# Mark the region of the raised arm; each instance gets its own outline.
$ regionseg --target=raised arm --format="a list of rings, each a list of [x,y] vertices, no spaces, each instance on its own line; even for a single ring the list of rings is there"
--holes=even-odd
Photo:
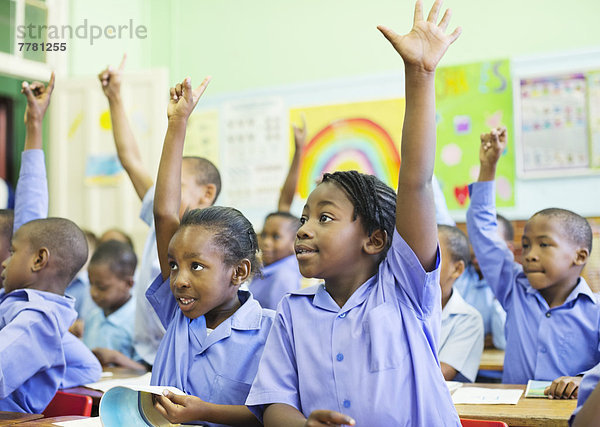
[[[22,92],[28,100],[24,118],[26,129],[26,136],[20,171],[15,194],[15,211],[13,233],[22,225],[32,220],[46,217],[48,212],[48,191],[46,171],[42,143],[43,121],[49,105],[55,82],[55,74],[52,73],[47,87],[42,83],[38,82],[28,83],[23,81]]]
[[[457,39],[461,31],[459,27],[450,34],[445,34],[450,18],[451,12],[447,9],[438,25],[437,21],[442,1],[436,0],[429,13],[427,20],[423,20],[422,3],[418,0],[415,6],[413,27],[409,33],[403,36],[382,25],[378,28],[402,57],[405,67],[405,92],[406,106],[403,129],[401,151],[402,162],[399,174],[396,216],[396,228],[398,232],[412,249],[425,269],[429,271],[435,268],[437,244],[437,230],[435,216],[435,207],[431,183],[434,165],[436,138],[435,107],[435,92],[434,83],[436,67],[451,43]]]
[[[163,146],[157,178],[154,203],[154,214],[158,254],[163,279],[166,280],[170,274],[170,269],[168,261],[168,246],[171,239],[179,227],[179,212],[181,200],[181,173],[183,149],[188,119],[209,82],[211,77],[206,78],[196,89],[192,90],[190,77],[170,89],[170,97],[167,111],[168,121],[168,126]]]
[[[285,181],[281,191],[278,203],[278,211],[283,212],[289,212],[294,198],[299,177],[300,164],[304,147],[306,143],[307,130],[306,125],[305,115],[302,113],[302,127],[299,127],[294,124],[292,125],[294,136],[295,149],[292,161]]]
[[[125,54],[117,70],[110,66],[98,75],[104,93],[108,99],[114,139],[117,152],[120,162],[127,173],[140,199],[143,199],[145,194],[153,184],[153,178],[144,166],[140,152],[126,115],[120,91],[122,74],[127,56]]]

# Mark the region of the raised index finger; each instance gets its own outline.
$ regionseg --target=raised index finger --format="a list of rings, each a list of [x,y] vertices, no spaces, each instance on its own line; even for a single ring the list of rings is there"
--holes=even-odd
[[[49,95],[51,94],[54,88],[55,82],[55,75],[54,71],[52,71],[49,83],[46,91],[48,94]]]
[[[124,53],[121,61],[118,68],[120,72],[121,71],[125,68],[124,67],[126,62],[127,56],[127,55],[128,54]]]
[[[197,99],[203,94],[212,78],[212,76],[207,76],[202,82],[193,92],[193,99]]]

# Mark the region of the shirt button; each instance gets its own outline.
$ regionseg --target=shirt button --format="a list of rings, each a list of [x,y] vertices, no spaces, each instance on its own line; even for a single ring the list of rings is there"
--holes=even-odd
[[[541,353],[546,353],[546,348],[544,347],[543,346],[540,350]]]
[[[345,408],[349,408],[351,406],[351,402],[348,400],[344,400],[343,403],[343,407]]]
[[[549,318],[551,317],[551,312],[549,311],[547,312],[546,313],[546,317]]]
[[[345,318],[347,313],[345,312],[341,314],[340,313],[339,318]]]
[[[336,357],[337,361],[341,361],[340,362],[344,359],[344,357],[342,353],[338,353]]]

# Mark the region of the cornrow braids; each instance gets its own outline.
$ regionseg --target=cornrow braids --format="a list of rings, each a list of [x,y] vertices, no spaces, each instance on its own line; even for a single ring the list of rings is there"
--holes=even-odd
[[[360,218],[365,229],[369,236],[376,230],[379,229],[386,231],[388,237],[386,251],[391,244],[395,225],[396,203],[396,194],[393,189],[374,176],[372,175],[364,174],[354,171],[339,171],[332,173],[324,173],[322,183],[332,181],[339,185],[348,196],[354,207],[353,219]]]

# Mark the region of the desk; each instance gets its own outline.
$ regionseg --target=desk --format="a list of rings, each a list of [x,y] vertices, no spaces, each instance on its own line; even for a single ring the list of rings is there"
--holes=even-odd
[[[98,414],[99,402],[104,392],[82,386],[65,389],[62,390],[62,391],[91,397],[93,402],[92,411],[92,416],[97,416]],[[104,368],[103,372],[111,372],[113,376],[103,377],[98,381],[103,381],[117,379],[122,379],[138,377],[148,372],[144,370],[138,370],[120,367],[111,367],[109,368]]]
[[[479,370],[496,371],[503,371],[504,358],[505,350],[493,349],[487,349],[483,351],[480,363]]]
[[[78,416],[60,416],[58,417],[43,418],[28,422],[23,423],[18,425],[19,427],[23,426],[24,427],[30,427],[34,426],[41,427],[57,427],[52,423],[86,419],[90,417]],[[99,426],[101,426],[101,423],[99,419],[96,419]]]
[[[29,421],[42,418],[44,416],[41,414],[33,414],[18,412],[0,411],[0,426],[5,426],[23,423]]]
[[[568,420],[576,407],[577,400],[555,400],[540,398],[525,398],[522,396],[516,405],[479,405],[459,404],[455,406],[461,418],[487,420],[494,420],[506,422],[509,426],[527,426],[564,427],[568,426]],[[477,383],[465,385],[462,387],[479,387],[513,389],[518,389],[525,390],[525,385],[494,384]]]

